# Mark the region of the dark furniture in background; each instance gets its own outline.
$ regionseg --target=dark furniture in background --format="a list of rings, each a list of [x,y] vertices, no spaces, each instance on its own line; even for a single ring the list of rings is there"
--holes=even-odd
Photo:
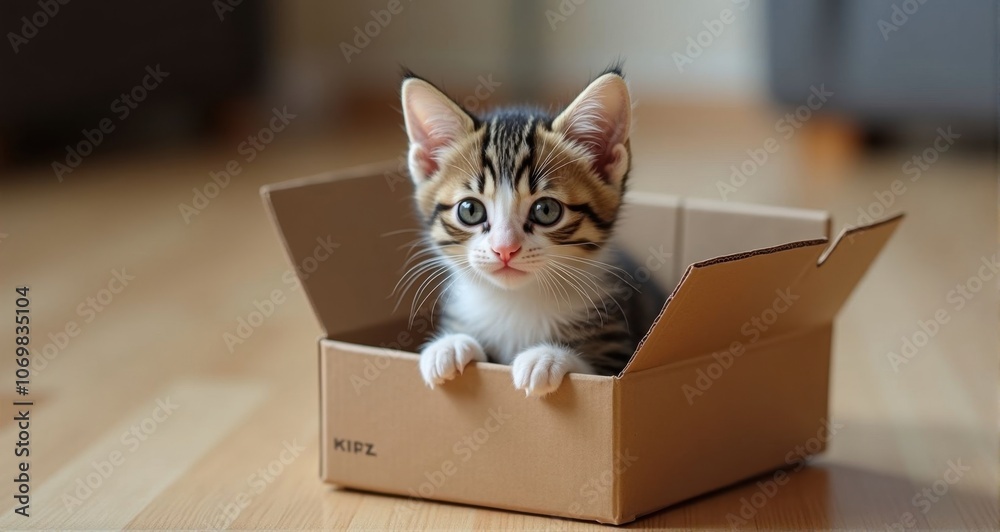
[[[111,117],[117,128],[101,142],[100,151],[147,141],[169,142],[204,130],[226,112],[225,103],[253,97],[263,79],[265,32],[263,3],[244,1],[222,13],[221,21],[216,5],[227,5],[225,0],[218,2],[191,1],[130,2],[125,0],[59,3],[55,0],[42,0],[51,14],[45,12],[38,0],[8,0],[0,3],[0,27],[6,35],[0,53],[0,152],[9,160],[64,158],[67,147],[83,139],[82,130],[95,128],[102,119]],[[111,108],[115,100],[142,82],[147,65],[170,73],[127,118],[121,120]],[[19,40],[16,53],[9,34],[32,35],[32,26],[36,31],[25,43]],[[33,22],[45,22],[40,28]]]
[[[972,140],[991,147],[996,137],[996,50],[997,2],[989,0],[938,1],[934,0],[770,0],[767,5],[769,73],[772,93],[781,104],[800,105],[809,94],[809,86],[823,84],[835,93],[827,108],[844,114],[867,132],[902,138],[931,136],[937,128],[951,126],[963,135],[963,145]]]

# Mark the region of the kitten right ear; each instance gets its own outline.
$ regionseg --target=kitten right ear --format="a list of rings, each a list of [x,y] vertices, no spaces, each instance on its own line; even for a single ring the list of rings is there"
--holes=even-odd
[[[441,151],[464,136],[471,134],[476,127],[472,118],[446,95],[429,83],[419,78],[412,77],[405,80],[402,87],[402,104],[406,129],[410,141],[409,158],[409,167],[412,178],[418,184],[436,174],[440,168]]]

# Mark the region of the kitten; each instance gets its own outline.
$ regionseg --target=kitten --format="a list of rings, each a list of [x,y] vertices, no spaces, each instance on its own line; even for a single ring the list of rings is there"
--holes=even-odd
[[[614,67],[593,81],[565,110],[555,116],[521,107],[500,109],[483,116],[473,116],[427,81],[407,73],[402,86],[402,105],[409,142],[409,171],[415,183],[415,198],[434,257],[423,263],[425,270],[437,266],[452,277],[444,295],[439,335],[423,347],[419,365],[424,381],[432,388],[458,376],[471,361],[488,361],[512,365],[513,385],[530,396],[543,396],[557,389],[566,373],[616,375],[623,369],[664,302],[661,292],[651,289],[637,293],[618,289],[631,281],[625,265],[609,244],[622,201],[630,165],[631,98],[620,69]]]

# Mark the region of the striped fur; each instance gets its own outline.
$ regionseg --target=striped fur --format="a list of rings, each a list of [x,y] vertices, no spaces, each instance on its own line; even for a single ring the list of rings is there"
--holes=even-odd
[[[454,377],[470,360],[487,360],[513,365],[515,385],[530,395],[543,395],[555,389],[567,371],[611,375],[621,372],[662,303],[662,294],[653,289],[636,292],[629,274],[634,271],[610,244],[627,182],[630,161],[628,134],[631,109],[619,70],[598,77],[565,111],[556,116],[530,108],[505,108],[483,116],[471,116],[424,80],[404,81],[404,112],[411,141],[410,166],[415,182],[415,203],[424,222],[431,258],[417,265],[420,272],[440,275],[443,294],[439,339],[427,346],[421,358],[425,379],[431,387]],[[561,204],[561,218],[550,226],[539,223],[529,215],[534,202],[549,197]],[[483,203],[488,216],[484,223],[469,225],[458,216],[461,203],[470,199]],[[500,249],[516,249],[512,259],[504,263]]]

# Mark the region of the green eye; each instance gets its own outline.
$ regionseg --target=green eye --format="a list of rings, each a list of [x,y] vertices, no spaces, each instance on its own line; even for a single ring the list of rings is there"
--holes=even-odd
[[[539,225],[551,225],[559,221],[559,217],[562,216],[562,204],[551,198],[542,198],[531,205],[531,212],[528,216],[534,222]]]
[[[486,219],[486,211],[484,206],[480,201],[470,198],[460,201],[457,209],[458,217],[464,224],[472,226],[483,223]]]

